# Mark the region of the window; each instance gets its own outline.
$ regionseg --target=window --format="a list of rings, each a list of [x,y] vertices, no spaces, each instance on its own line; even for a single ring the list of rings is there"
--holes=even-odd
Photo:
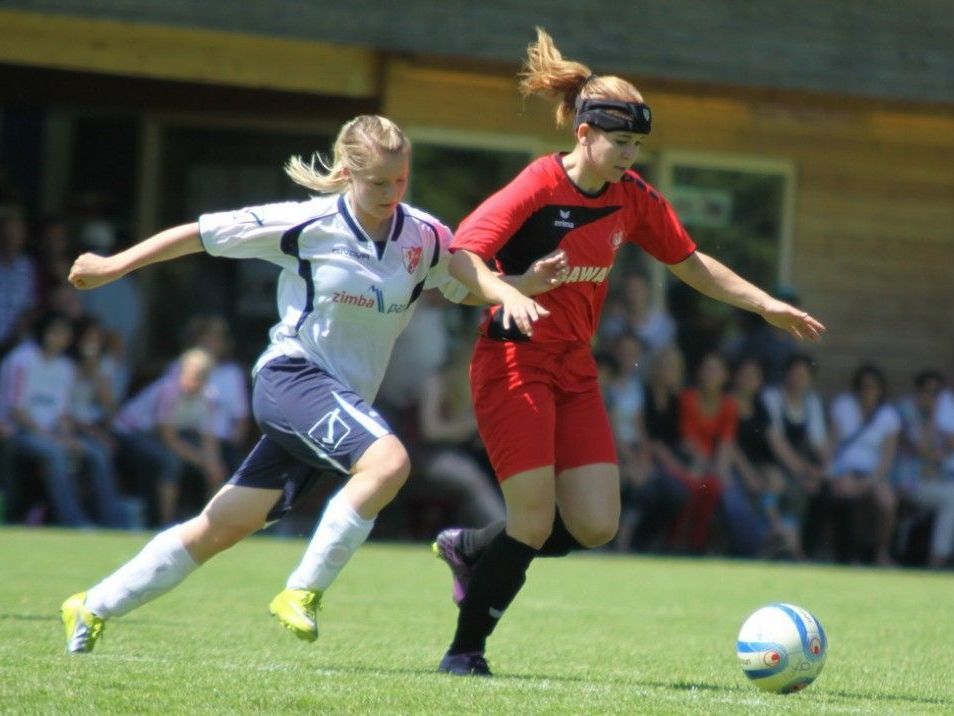
[[[780,161],[667,153],[662,156],[659,169],[661,189],[702,251],[713,256],[750,281],[773,293],[788,283],[795,168],[790,162]],[[695,291],[673,279],[668,282],[665,299],[678,325],[677,340],[691,372],[705,353],[732,342],[733,334],[745,333],[746,315],[723,303],[703,298]],[[659,266],[656,284],[661,289],[666,284],[661,275],[666,269]]]
[[[713,158],[670,154],[663,157],[661,188],[701,250],[714,256],[754,283],[772,291],[786,282],[789,274],[788,256],[794,185],[794,168],[790,163],[730,158]]]
[[[412,158],[412,167],[409,201],[416,206],[433,214],[452,229],[482,201],[506,184],[524,168],[533,156],[529,151],[457,146],[415,140]]]

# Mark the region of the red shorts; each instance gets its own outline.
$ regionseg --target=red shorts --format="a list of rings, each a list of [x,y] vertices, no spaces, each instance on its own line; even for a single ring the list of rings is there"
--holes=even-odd
[[[590,347],[584,344],[538,346],[530,343],[501,342],[481,337],[475,347],[471,368],[471,384],[478,428],[499,481],[531,469],[552,465],[558,473],[564,469],[599,463],[617,464],[617,455],[612,430],[599,386],[597,368]]]

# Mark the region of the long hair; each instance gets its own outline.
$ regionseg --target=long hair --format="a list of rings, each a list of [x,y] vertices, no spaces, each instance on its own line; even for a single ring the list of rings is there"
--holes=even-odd
[[[297,156],[292,156],[284,167],[286,174],[297,184],[320,193],[339,193],[346,190],[349,180],[346,169],[352,172],[366,168],[377,154],[407,154],[410,150],[410,142],[402,130],[390,119],[377,115],[360,115],[342,125],[334,145],[331,164],[316,151],[308,162]]]
[[[537,39],[527,47],[527,57],[519,74],[520,80],[518,87],[523,96],[540,95],[559,101],[556,113],[557,126],[571,125],[576,113],[576,101],[579,96],[585,99],[600,99],[633,102],[642,102],[642,96],[633,84],[617,76],[595,76],[587,65],[577,61],[564,59],[550,35],[542,28],[536,27]]]

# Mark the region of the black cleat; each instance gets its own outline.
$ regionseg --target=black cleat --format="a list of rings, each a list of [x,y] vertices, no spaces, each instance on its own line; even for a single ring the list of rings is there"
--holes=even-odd
[[[447,653],[442,659],[438,668],[438,672],[462,676],[475,676],[488,677],[492,676],[489,666],[482,652],[471,652],[456,654]]]

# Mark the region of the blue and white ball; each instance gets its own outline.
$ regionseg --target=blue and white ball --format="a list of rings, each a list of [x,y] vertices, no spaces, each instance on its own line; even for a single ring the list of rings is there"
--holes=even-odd
[[[815,680],[824,666],[827,653],[827,638],[821,623],[808,611],[800,607],[785,603],[777,603],[760,608],[747,618],[740,630],[737,642],[737,655],[745,675],[759,688],[774,693],[787,694],[802,690]]]

